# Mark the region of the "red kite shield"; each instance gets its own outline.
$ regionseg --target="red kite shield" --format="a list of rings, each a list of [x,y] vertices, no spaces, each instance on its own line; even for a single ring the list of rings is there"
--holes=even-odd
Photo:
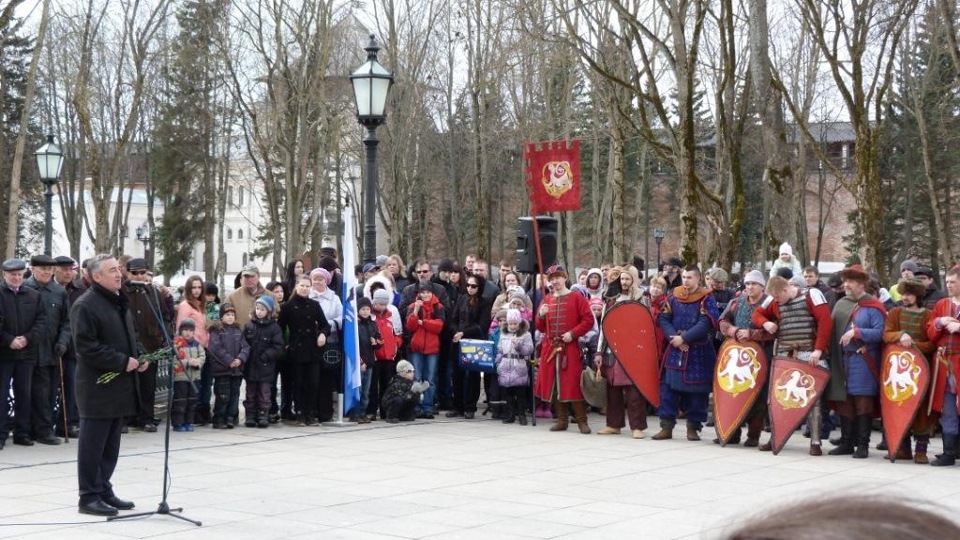
[[[646,306],[636,301],[627,301],[619,303],[608,309],[602,320],[603,337],[634,383],[650,404],[658,407],[660,402],[659,387],[659,349],[655,333],[655,325],[652,315]]]
[[[768,375],[768,362],[761,346],[754,341],[738,341],[734,339],[727,339],[722,345],[718,354],[713,385],[715,428],[722,445],[726,444],[729,439],[739,428],[762,390]]]
[[[926,405],[922,402],[930,383],[930,367],[923,353],[915,348],[892,344],[884,348],[881,374],[882,390],[880,394],[881,412],[883,420],[883,429],[889,448],[887,458],[894,462],[898,450],[912,423],[920,407]]]
[[[773,454],[778,454],[791,436],[813,407],[817,405],[830,378],[830,370],[788,357],[776,357],[773,362],[771,381],[769,391],[769,411],[771,423],[771,442]]]

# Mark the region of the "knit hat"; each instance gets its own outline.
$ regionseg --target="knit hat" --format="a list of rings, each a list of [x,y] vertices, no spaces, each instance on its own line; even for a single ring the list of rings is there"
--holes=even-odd
[[[552,278],[555,276],[560,276],[567,279],[568,275],[567,272],[563,266],[558,264],[554,264],[548,268],[546,272],[548,279]]]
[[[357,309],[358,311],[364,307],[372,309],[372,302],[369,298],[361,296],[357,300]]]
[[[506,321],[509,325],[509,323],[521,323],[522,319],[520,311],[515,309],[508,309],[506,316]]]
[[[917,263],[912,260],[907,260],[901,263],[900,268],[901,273],[906,270],[908,270],[914,273],[918,272],[918,267]]]
[[[313,269],[310,273],[311,280],[318,276],[322,277],[325,283],[329,285],[331,280],[331,273],[326,269],[322,267]]]
[[[753,270],[748,273],[744,279],[744,283],[757,283],[765,287],[766,283],[763,273],[757,270]]]
[[[794,276],[789,279],[789,283],[794,286],[800,289],[806,289],[807,287],[805,280],[802,276]]]
[[[789,281],[793,276],[793,272],[791,268],[787,267],[781,267],[776,270],[776,275],[778,275]]]
[[[438,265],[438,272],[452,272],[456,271],[456,262],[451,259],[442,259]]]
[[[907,294],[911,294],[917,297],[917,300],[922,302],[926,294],[926,288],[923,283],[916,279],[904,279],[899,282],[897,286],[898,292],[902,295]]]
[[[318,267],[326,270],[331,273],[337,269],[339,269],[339,266],[334,258],[329,256],[322,256],[319,261]]]
[[[413,373],[415,370],[413,365],[409,361],[405,360],[402,360],[397,363],[397,374]]]
[[[375,265],[380,268],[382,268],[387,265],[388,260],[388,256],[384,255],[378,255],[375,260]]]
[[[433,289],[430,282],[418,282],[416,285],[416,289],[417,293],[425,291],[433,292]]]
[[[604,305],[602,298],[596,297],[592,297],[588,302],[590,307],[598,306],[603,307]]]
[[[178,332],[185,330],[183,329],[196,330],[196,324],[194,320],[190,318],[184,318],[180,323],[178,327]]]
[[[233,304],[229,302],[224,302],[220,307],[220,314],[221,318],[227,313],[231,312],[235,314],[236,310]]]
[[[789,243],[785,242],[780,245],[779,250],[779,254],[781,255],[786,254],[792,256],[793,256],[793,252],[792,248]]]
[[[273,312],[276,308],[276,302],[272,295],[264,294],[257,298],[255,302],[263,305],[269,312]]]
[[[379,289],[373,292],[373,303],[382,304],[389,304],[391,301],[391,294],[387,290],[383,289]]]

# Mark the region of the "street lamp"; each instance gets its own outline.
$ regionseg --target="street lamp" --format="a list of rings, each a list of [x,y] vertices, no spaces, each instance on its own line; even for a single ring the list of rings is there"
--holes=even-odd
[[[45,223],[44,252],[47,256],[52,254],[52,205],[53,187],[58,181],[64,158],[62,151],[54,142],[54,135],[49,133],[46,137],[47,142],[34,153],[38,166],[40,179],[45,184]]]
[[[665,230],[661,228],[656,228],[654,231],[654,236],[657,248],[657,259],[658,263],[657,266],[658,272],[661,268],[661,246],[662,242],[665,237]]]
[[[375,218],[377,189],[377,144],[376,129],[386,121],[385,107],[389,90],[393,82],[393,75],[378,62],[377,55],[380,49],[372,33],[369,43],[365,49],[368,54],[366,62],[351,74],[350,78],[354,88],[357,109],[356,113],[359,124],[367,128],[367,135],[363,140],[366,150],[367,172],[365,184],[364,213],[364,238],[363,253],[365,262],[374,262],[376,255],[376,222]]]
[[[143,225],[139,226],[135,229],[137,239],[144,244],[144,258],[147,262],[148,266],[151,266],[148,248],[148,243],[152,240],[153,232],[148,223],[144,223]]]

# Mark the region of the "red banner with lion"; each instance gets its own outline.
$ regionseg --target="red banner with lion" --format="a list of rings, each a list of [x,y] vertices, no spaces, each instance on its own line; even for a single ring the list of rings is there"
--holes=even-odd
[[[581,205],[580,140],[565,141],[561,140],[526,144],[524,148],[524,159],[527,165],[526,174],[533,213],[580,210]]]

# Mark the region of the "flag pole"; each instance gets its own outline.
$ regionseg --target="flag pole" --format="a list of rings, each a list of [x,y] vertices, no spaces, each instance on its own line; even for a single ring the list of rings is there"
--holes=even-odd
[[[336,351],[339,356],[337,395],[337,414],[335,420],[323,422],[322,425],[328,427],[348,427],[357,425],[356,422],[344,421],[344,415],[346,380],[346,365],[347,361],[346,348],[346,334],[343,324],[340,329],[341,335]],[[353,266],[355,262],[352,233],[353,229],[352,224],[353,216],[349,206],[349,200],[346,200],[342,215],[344,223],[342,244],[343,248],[342,259],[345,272],[353,272]],[[344,272],[340,294],[343,315],[350,317],[350,303],[349,292],[352,286]]]

